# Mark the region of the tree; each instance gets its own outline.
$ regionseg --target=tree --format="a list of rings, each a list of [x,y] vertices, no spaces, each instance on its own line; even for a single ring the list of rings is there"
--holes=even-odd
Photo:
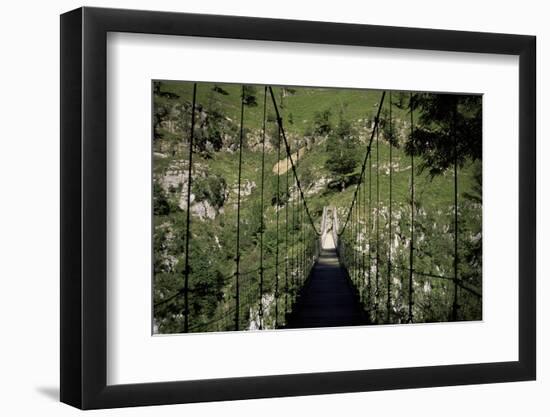
[[[330,109],[326,109],[320,112],[315,112],[314,116],[313,127],[313,133],[320,136],[328,134],[332,131],[332,126],[330,121],[331,113]]]
[[[356,148],[357,146],[356,139],[350,122],[344,118],[343,112],[341,112],[339,123],[335,130],[329,135],[327,142],[327,149],[328,157],[325,164],[326,168],[336,177],[336,181],[343,187],[352,182],[351,174],[355,169],[358,163]]]
[[[258,105],[256,97],[256,93],[257,91],[255,86],[247,85],[243,85],[243,92],[242,99],[244,103],[244,105],[250,107],[254,107]]]
[[[455,152],[458,165],[462,166],[467,160],[481,160],[482,154],[482,115],[481,96],[469,95],[416,93],[412,95],[409,100],[410,106],[418,116],[414,127],[413,134],[407,143],[405,149],[409,155],[422,156],[423,160],[419,166],[420,170],[428,169],[431,176],[439,175],[454,164]]]
[[[213,91],[222,95],[228,95],[229,93],[225,90],[219,86],[218,85],[214,85],[214,87],[212,89]]]
[[[355,146],[348,140],[342,140],[335,136],[330,136],[327,145],[327,151],[329,155],[326,162],[327,169],[337,176],[344,176],[353,172],[358,163],[355,151]]]
[[[471,235],[472,239],[465,239],[464,248],[464,252],[462,257],[467,265],[463,267],[465,270],[463,274],[467,280],[471,281],[475,285],[481,287],[482,245],[482,235],[481,212],[480,208],[482,203],[482,168],[481,163],[476,163],[473,167],[474,172],[473,176],[474,182],[471,191],[464,192],[463,195],[465,202],[461,219],[463,223],[462,229]]]

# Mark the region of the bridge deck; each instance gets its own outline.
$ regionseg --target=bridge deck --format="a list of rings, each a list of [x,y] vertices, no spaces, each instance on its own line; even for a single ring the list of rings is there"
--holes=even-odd
[[[309,281],[302,290],[299,300],[288,320],[286,328],[301,328],[347,326],[365,324],[359,301],[355,292],[348,280],[344,269],[340,264],[335,249],[323,249],[317,262],[313,268]]]

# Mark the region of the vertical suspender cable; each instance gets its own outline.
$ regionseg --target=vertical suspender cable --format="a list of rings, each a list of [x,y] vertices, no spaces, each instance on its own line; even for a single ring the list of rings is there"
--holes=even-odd
[[[414,256],[414,238],[415,218],[414,214],[415,208],[414,200],[415,196],[414,191],[414,152],[411,152],[411,228],[410,232],[411,236],[410,243],[409,268],[409,293],[408,316],[408,322],[413,322],[413,286]],[[413,95],[411,91],[409,100],[410,112],[410,127],[411,141],[413,141],[414,130],[413,107]]]
[[[304,269],[305,279],[307,279],[308,275],[307,261],[308,257],[308,247],[309,245],[307,244],[308,240],[308,233],[309,229],[307,226],[305,209],[305,205],[303,208],[303,237],[304,241],[303,259]],[[307,147],[304,151],[304,153],[307,149]],[[305,204],[305,199],[304,202]]]
[[[298,274],[301,273],[303,278],[303,268],[301,264],[303,261],[303,252],[300,246],[300,241],[302,237],[302,232],[299,223],[307,215],[310,224],[316,235],[319,235],[314,223],[307,205],[303,191],[297,173],[296,166],[293,162],[291,150],[282,125],[282,120],[274,96],[272,86],[269,89],[277,117],[277,122],[280,128],[283,139],[284,139],[287,157],[287,169],[289,161],[294,174],[295,184],[293,192],[297,195],[292,200],[291,211],[292,209],[292,226],[294,229],[291,236],[291,257],[292,263],[291,270],[293,287],[299,278]],[[299,159],[299,150],[297,150],[297,156]],[[288,178],[287,183],[288,186]]]
[[[291,304],[295,303],[294,302],[295,282],[296,281],[295,272],[294,245],[295,247],[295,227],[296,223],[295,212],[295,195],[293,198],[292,194],[295,194],[295,186],[293,186],[291,193],[291,249],[291,253],[290,257],[291,261],[291,283],[292,291]]]
[[[304,223],[305,217],[305,210],[303,204],[302,205],[302,215],[301,228],[302,242],[301,257],[302,267],[303,281],[305,282],[306,277],[305,258],[306,238],[305,234],[306,228]],[[302,203],[304,203],[304,198],[302,198]]]
[[[304,224],[305,215],[304,210],[305,212],[303,205],[302,208],[302,213],[301,230],[302,240],[301,259],[303,280],[305,283],[306,275],[306,267],[305,263],[306,259],[306,228]]]
[[[185,251],[184,287],[184,302],[185,306],[184,317],[184,331],[186,334],[189,330],[189,305],[188,292],[189,271],[189,251],[190,229],[190,198],[191,192],[192,170],[193,138],[194,139],[195,110],[196,102],[196,92],[197,84],[194,82],[193,89],[191,123],[189,145],[188,177],[187,190],[187,199],[186,228]]]
[[[456,130],[457,104],[455,101],[453,108],[452,130],[454,151],[454,260],[453,264],[454,268],[454,295],[452,311],[452,320],[456,321],[458,317],[458,232],[459,234],[458,225],[458,180],[457,157],[457,139]]]
[[[302,205],[300,205],[299,208],[299,214],[300,212],[299,219],[299,237],[300,245],[298,246],[299,260],[301,278],[300,279],[302,284],[304,282],[305,276],[303,266],[303,229],[302,224],[303,216]]]
[[[379,272],[380,266],[379,245],[380,241],[379,224],[380,198],[380,186],[379,175],[380,171],[379,162],[379,121],[377,121],[376,134],[376,216],[375,220],[376,238],[376,257],[375,259],[376,265],[375,286],[376,284],[375,295],[375,309],[376,319],[378,322],[378,306],[380,293],[379,282],[380,275]]]
[[[357,247],[357,246],[361,244],[361,240],[359,238],[359,233],[361,229],[360,212],[361,214],[361,185],[360,183],[358,188],[357,186],[357,208],[355,211],[355,215],[357,218],[357,226],[355,232],[355,246],[357,250]],[[355,267],[356,271],[355,278],[355,283],[356,287],[359,287],[361,272],[359,260],[360,253],[356,250],[354,252],[357,254],[355,258]],[[362,176],[358,179],[361,181]]]
[[[279,327],[278,326],[278,314],[279,292],[279,219],[280,197],[280,131],[280,127],[278,127],[277,150],[277,186],[276,209],[276,239],[275,274],[275,328]]]
[[[296,275],[298,279],[297,282],[296,297],[298,293],[298,288],[300,285],[301,276],[300,265],[300,223],[301,207],[300,202],[301,204],[300,193],[296,198],[296,223],[294,231],[296,233],[294,241],[295,241],[295,251],[294,255],[296,259]],[[296,152],[299,156],[300,150],[296,143]],[[298,189],[298,183],[296,183],[296,189]],[[296,159],[296,165],[298,164],[298,159]],[[296,171],[299,168],[296,166]]]
[[[375,120],[375,125],[373,129],[365,157],[362,165],[361,176],[363,175],[366,167],[367,161],[370,155],[371,146],[374,136],[374,134],[377,130],[378,123],[380,114],[383,104],[386,93],[385,90],[382,94],[380,102]],[[355,190],[352,202],[347,214],[346,219],[343,226],[341,231],[337,234],[342,235],[346,228],[347,224],[352,212],[352,209],[356,201],[358,184]],[[315,226],[312,223],[312,227],[316,230]]]
[[[303,277],[301,267],[301,251],[300,247],[301,235],[301,201],[300,194],[297,195],[297,200],[296,229],[298,231],[298,235],[296,239],[297,246],[296,247],[296,260],[297,268],[298,284],[299,286]],[[298,171],[299,160],[299,156],[300,151],[298,142],[296,144],[296,150],[297,154],[296,165],[296,171]]]
[[[288,210],[288,206],[290,202],[290,197],[288,177],[289,165],[289,159],[285,152],[286,168],[285,172],[286,176],[286,190],[285,213],[285,314],[288,313],[288,294],[289,290],[288,281],[288,271],[289,267],[288,255],[289,251],[288,238],[288,225],[289,221]]]
[[[264,90],[263,122],[262,133],[262,156],[261,179],[261,194],[260,201],[261,205],[260,212],[260,269],[259,298],[259,329],[261,330],[263,326],[263,304],[262,302],[263,294],[264,274],[263,253],[264,218],[264,188],[265,166],[265,141],[266,119],[267,88],[265,85]]]
[[[301,277],[300,264],[300,228],[299,230],[300,225],[301,205],[301,198],[298,193],[296,200],[296,209],[295,240],[295,255],[297,283],[296,294],[297,295],[298,288],[300,284]],[[298,144],[297,146],[297,156],[299,153]],[[298,165],[298,158],[295,164]]]
[[[353,282],[354,287],[357,275],[356,264],[358,255],[356,250],[357,232],[357,226],[358,222],[357,213],[357,200],[358,192],[356,192],[355,197],[356,201],[354,204],[352,212],[352,226],[350,232],[349,231],[350,237],[350,248],[351,254],[350,267],[353,272],[352,274]]]
[[[242,160],[243,140],[243,127],[244,105],[244,86],[243,84],[241,95],[241,110],[240,125],[239,148],[238,180],[237,201],[237,220],[236,227],[237,231],[236,242],[236,255],[235,260],[236,264],[235,281],[235,297],[236,301],[235,318],[235,330],[239,330],[239,316],[240,302],[239,298],[240,296],[239,292],[240,264],[240,209],[241,187]]]
[[[367,208],[366,203],[366,182],[363,176],[363,194],[362,192],[363,198],[363,211],[362,215],[364,224],[364,228],[362,244],[362,263],[361,286],[361,297],[363,297],[363,293],[365,277],[365,253],[368,248],[368,243],[367,239],[368,227],[366,211]],[[367,300],[368,303],[368,297]]]
[[[393,160],[392,158],[393,138],[392,113],[392,94],[390,90],[389,99],[389,138],[390,136],[389,145],[389,217],[388,215],[389,223],[388,254],[387,281],[387,323],[390,323],[391,300],[391,271],[392,265],[391,261],[392,253],[392,183]]]
[[[361,227],[361,185],[357,189],[357,209],[355,214],[357,218],[357,227],[355,233],[355,245],[356,249],[359,248],[361,243],[360,237]],[[355,278],[356,284],[355,284],[358,288],[359,284],[361,275],[361,269],[360,257],[361,253],[357,250],[356,251],[357,255],[355,258],[355,268],[357,271]]]
[[[367,289],[368,295],[369,315],[372,308],[372,258],[371,254],[372,248],[371,242],[372,228],[372,156],[369,160],[369,187],[368,220],[368,278]]]
[[[301,280],[303,279],[301,267],[301,219],[302,209],[301,211],[302,205],[301,197],[302,196],[298,195],[297,202],[297,226],[296,224],[298,235],[296,241],[297,241],[296,254],[297,263],[298,285],[301,286]],[[297,145],[297,154],[299,157],[299,145]],[[299,158],[297,158],[296,165],[298,165]]]
[[[301,212],[300,207],[300,194],[296,198],[296,211],[295,234],[295,265],[297,281],[296,293],[297,295],[298,288],[300,284],[301,277],[300,264],[300,217]]]
[[[361,187],[357,187],[357,206],[355,209],[355,235],[353,239],[353,252],[355,260],[353,267],[355,270],[355,285],[357,285],[359,280],[359,253],[357,250],[357,242],[359,238],[359,210],[361,203]]]
[[[302,206],[302,213],[301,230],[302,240],[301,259],[302,267],[303,281],[305,282],[306,277],[305,258],[306,239],[305,234],[306,228],[304,223],[305,217],[305,212],[303,205]]]
[[[304,254],[303,258],[305,275],[305,276],[307,280],[308,274],[307,262],[308,260],[308,247],[307,242],[309,242],[308,238],[308,234],[309,228],[305,227],[308,225],[304,225],[303,233],[304,239]],[[305,218],[305,213],[304,214],[304,220]],[[304,207],[304,212],[305,212],[305,208]]]

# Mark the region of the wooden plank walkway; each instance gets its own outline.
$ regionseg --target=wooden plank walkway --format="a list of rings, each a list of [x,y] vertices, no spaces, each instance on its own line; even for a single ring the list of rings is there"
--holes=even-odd
[[[301,291],[299,299],[293,311],[288,318],[286,328],[302,328],[348,326],[366,324],[365,318],[356,293],[346,275],[346,271],[340,264],[335,249],[323,249],[317,262],[314,266],[309,280]]]

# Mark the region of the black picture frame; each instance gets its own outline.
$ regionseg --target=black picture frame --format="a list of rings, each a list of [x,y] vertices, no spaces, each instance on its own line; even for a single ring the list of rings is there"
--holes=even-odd
[[[84,7],[61,15],[61,377],[61,401],[81,409],[89,409],[319,394],[534,380],[536,376],[536,108],[536,38],[531,36],[273,19],[95,8]],[[506,362],[263,376],[107,386],[107,251],[107,182],[106,41],[108,32],[120,32],[328,44],[514,55],[519,56],[519,278],[519,361]]]

